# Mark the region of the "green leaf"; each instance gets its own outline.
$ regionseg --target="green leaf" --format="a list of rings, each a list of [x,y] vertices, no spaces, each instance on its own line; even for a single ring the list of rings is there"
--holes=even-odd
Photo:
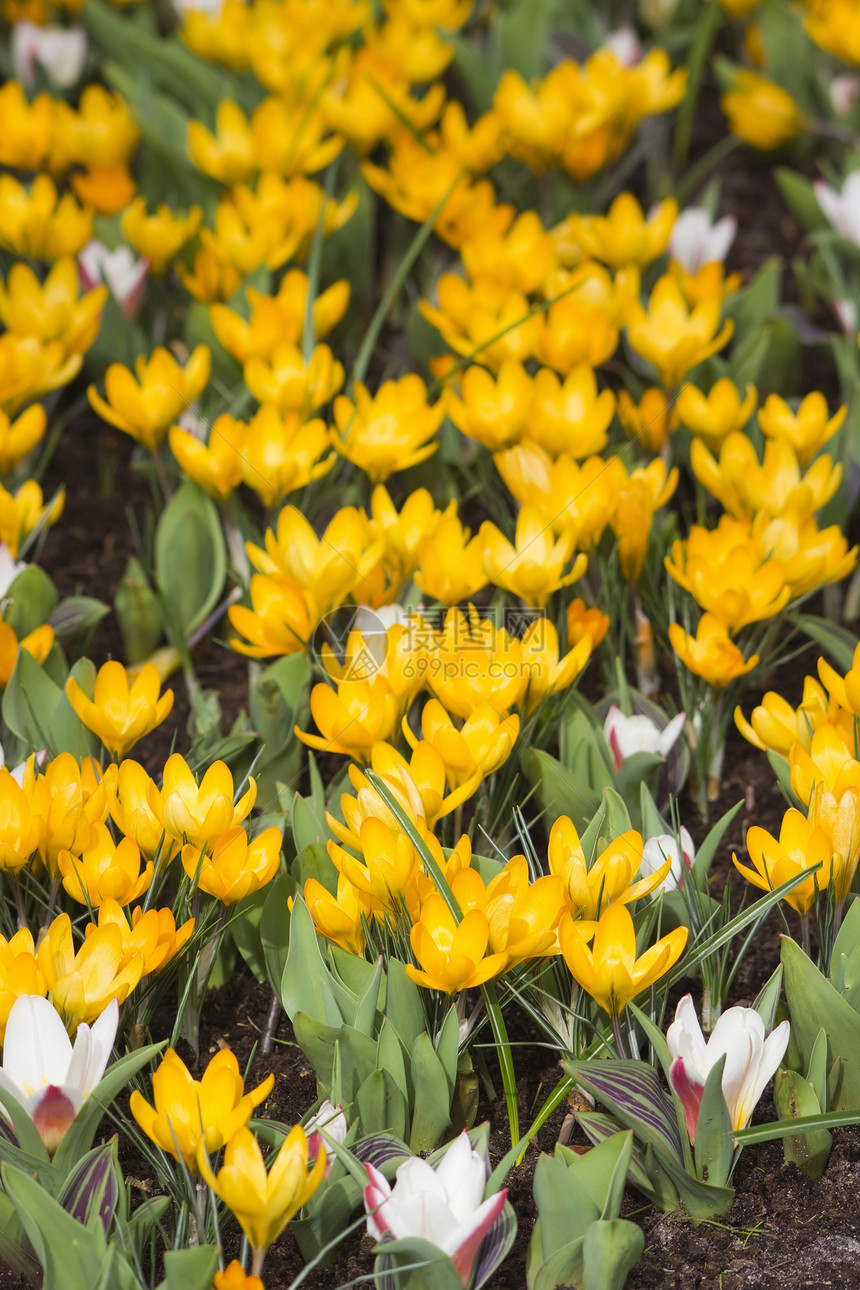
[[[587,864],[591,865],[596,857],[612,840],[632,827],[626,804],[618,792],[613,788],[607,788],[603,790],[599,808],[580,837],[580,841]]]
[[[422,1032],[416,1039],[411,1058],[411,1069],[414,1091],[413,1115],[409,1144],[411,1150],[416,1153],[431,1150],[439,1144],[450,1123],[450,1092],[445,1071],[426,1032]]]
[[[106,1241],[102,1227],[87,1228],[73,1219],[36,1179],[4,1162],[0,1166],[3,1186],[15,1207],[16,1213],[31,1243],[45,1275],[45,1286],[72,1290],[90,1290],[98,1280],[106,1251]]]
[[[773,170],[772,175],[781,195],[788,206],[807,232],[812,232],[831,227],[821,210],[815,194],[812,181],[800,174],[785,167],[778,167]]]
[[[315,844],[324,845],[329,835],[328,829],[323,818],[317,815],[309,802],[296,793],[294,799],[291,814],[291,824],[297,855],[299,855],[308,847]]]
[[[774,1026],[781,997],[783,973],[782,965],[780,963],[762,988],[754,1001],[753,1006],[764,1022],[766,1033],[770,1033]]]
[[[696,1169],[699,1178],[710,1185],[725,1186],[731,1176],[733,1160],[732,1127],[727,1105],[721,1087],[726,1058],[725,1053],[708,1073],[702,1095],[696,1127],[695,1151]]]
[[[363,1136],[389,1131],[399,1137],[405,1137],[408,1129],[408,1107],[404,1096],[390,1072],[382,1069],[376,1069],[359,1086],[356,1095],[356,1107],[360,1117]]]
[[[218,1248],[211,1246],[199,1246],[190,1248],[169,1250],[164,1254],[165,1279],[160,1285],[159,1290],[210,1290],[218,1267]]]
[[[788,617],[790,622],[802,631],[828,655],[839,671],[846,673],[853,665],[853,657],[857,642],[856,634],[848,629],[835,624],[824,618],[806,613]]]
[[[11,600],[2,617],[13,629],[19,640],[47,622],[58,603],[58,593],[50,577],[37,564],[29,564],[15,579],[7,593]]]
[[[300,1011],[310,1018],[337,1027],[347,1018],[341,1008],[336,992],[344,996],[343,987],[336,987],[322,955],[311,915],[302,897],[297,897],[292,908],[289,945],[280,985],[281,1003],[292,1022]]]
[[[3,695],[2,706],[3,719],[11,731],[33,752],[46,748],[55,756],[64,751],[70,751],[78,760],[89,755],[98,743],[75,714],[63,690],[51,680],[45,670],[27,650],[19,649],[12,675]],[[77,664],[71,674],[76,675]]]
[[[860,1107],[860,1017],[792,940],[784,936],[781,948],[785,992],[791,1019],[792,1036],[800,1051],[804,1065],[808,1069],[820,1027],[825,1029],[831,1054],[842,1059],[841,1077],[834,1107],[836,1111]]]
[[[463,1281],[451,1258],[437,1246],[419,1238],[406,1238],[387,1242],[375,1247],[377,1256],[374,1267],[374,1281],[379,1290],[438,1290],[463,1290]]]
[[[722,839],[743,805],[742,799],[723,814],[710,830],[697,851],[692,867],[692,874],[697,886],[704,888],[707,884],[707,877],[712,863]]]
[[[684,1159],[674,1105],[662,1088],[655,1070],[645,1062],[611,1060],[584,1062],[562,1060],[562,1068],[613,1114],[625,1128],[632,1129],[638,1140],[645,1144],[651,1144],[680,1162]]]
[[[644,1250],[644,1233],[636,1223],[618,1218],[594,1222],[586,1232],[583,1244],[583,1271],[582,1284],[583,1290],[622,1290],[629,1274]]]
[[[389,1073],[404,1097],[408,1107],[412,1100],[412,1081],[405,1062],[403,1046],[389,1018],[385,1015],[382,1020],[377,1043],[377,1066]],[[397,1136],[406,1137],[405,1131]]]
[[[540,749],[530,748],[522,753],[523,770],[529,784],[535,788],[535,796],[545,818],[550,822],[563,815],[568,815],[571,819],[579,832],[599,809],[600,799],[594,789],[548,753]]]
[[[776,1075],[774,1087],[774,1104],[780,1119],[796,1119],[820,1115],[821,1111],[819,1100],[810,1082],[802,1077],[798,1071],[780,1070]],[[784,1138],[784,1157],[787,1163],[794,1163],[810,1178],[819,1178],[827,1166],[832,1146],[832,1134],[825,1127],[802,1134],[789,1135]]]
[[[385,1015],[397,1034],[405,1052],[411,1054],[418,1037],[427,1028],[420,987],[407,976],[404,964],[396,959],[389,959],[388,965]]]
[[[182,640],[173,642],[179,649],[214,609],[221,595],[227,572],[226,545],[219,516],[214,503],[193,480],[186,480],[176,491],[161,516],[155,534],[155,580],[166,605],[169,630],[180,631]]]
[[[546,0],[518,0],[498,13],[490,29],[491,50],[489,55],[492,62],[501,70],[511,68],[517,70],[526,81],[543,74],[545,53],[548,34],[548,16]]]

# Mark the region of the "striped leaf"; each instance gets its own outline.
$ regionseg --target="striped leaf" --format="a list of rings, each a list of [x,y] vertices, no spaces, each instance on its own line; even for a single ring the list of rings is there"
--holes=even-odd
[[[354,1156],[364,1164],[370,1164],[388,1176],[389,1171],[386,1167],[396,1161],[398,1165],[413,1155],[404,1143],[392,1135],[384,1133],[380,1133],[365,1138],[356,1143],[352,1149]]]
[[[115,1136],[109,1143],[92,1149],[84,1155],[69,1175],[58,1199],[65,1210],[79,1222],[88,1227],[96,1215],[107,1235],[119,1199],[120,1187],[116,1157],[117,1141]]]
[[[510,1203],[506,1203],[488,1232],[480,1248],[474,1274],[473,1290],[479,1290],[489,1279],[508,1254],[513,1244],[517,1230],[517,1221],[515,1213]]]
[[[578,1112],[576,1116],[577,1121],[592,1144],[596,1147],[622,1131],[620,1125],[609,1116],[596,1112]],[[642,1154],[635,1142],[627,1175],[628,1183],[650,1198],[655,1195],[644,1165]]]
[[[656,1071],[648,1063],[636,1061],[605,1060],[594,1062],[563,1061],[562,1067],[610,1112],[626,1128],[632,1129],[636,1138],[644,1144],[651,1144],[659,1151],[666,1152],[683,1167],[684,1158],[674,1105],[662,1088]]]

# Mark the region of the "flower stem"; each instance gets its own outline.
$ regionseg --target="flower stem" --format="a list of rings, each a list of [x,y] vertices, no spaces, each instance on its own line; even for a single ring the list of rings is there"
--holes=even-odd
[[[620,1025],[620,1014],[613,1011],[611,1015],[611,1021],[613,1034],[619,1058],[623,1060],[627,1060],[629,1055]]]

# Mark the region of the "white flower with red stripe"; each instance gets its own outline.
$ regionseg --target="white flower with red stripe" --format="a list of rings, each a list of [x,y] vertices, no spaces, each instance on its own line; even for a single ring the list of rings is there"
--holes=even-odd
[[[465,1130],[450,1146],[435,1167],[419,1157],[411,1158],[398,1168],[393,1189],[379,1170],[366,1163],[369,1182],[364,1191],[368,1233],[377,1240],[421,1238],[438,1247],[451,1258],[465,1286],[470,1285],[480,1245],[505,1205],[507,1190],[503,1189],[486,1199],[482,1200],[486,1182],[486,1167],[482,1157],[473,1147]]]
[[[39,996],[23,995],[18,998],[11,1008],[5,1034],[3,1065],[0,1069],[0,1088],[14,1097],[28,1112],[50,1155],[55,1152],[85,1100],[100,1082],[110,1057],[119,1017],[119,1006],[114,999],[91,1027],[85,1023],[79,1025],[73,1047],[61,1018],[48,1000]]]
[[[616,771],[627,758],[641,752],[651,753],[665,758],[680,736],[686,720],[684,713],[679,713],[662,729],[650,718],[644,715],[625,716],[614,703],[610,708],[604,723],[604,735],[612,753]]]
[[[733,1128],[737,1130],[746,1127],[765,1087],[778,1068],[789,1041],[790,1023],[785,1019],[766,1038],[764,1022],[755,1008],[736,1006],[722,1012],[706,1045],[691,996],[687,994],[680,1001],[666,1037],[671,1058],[670,1081],[673,1090],[683,1105],[689,1138],[694,1143],[699,1109],[707,1076],[725,1054],[726,1059],[721,1085]]]

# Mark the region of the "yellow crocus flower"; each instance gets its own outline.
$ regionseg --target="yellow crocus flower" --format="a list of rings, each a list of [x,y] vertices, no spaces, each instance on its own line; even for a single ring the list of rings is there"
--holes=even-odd
[[[733,852],[733,862],[740,873],[758,888],[768,892],[794,876],[820,865],[818,870],[796,886],[784,897],[787,903],[801,915],[807,914],[815,903],[818,893],[824,891],[841,866],[841,857],[834,855],[827,833],[806,819],[800,811],[790,807],[783,816],[778,842],[765,828],[754,826],[747,831],[746,843],[753,868],[743,865]]]
[[[763,555],[772,556],[782,564],[785,581],[790,586],[792,599],[826,584],[840,580],[852,572],[857,562],[858,546],[849,549],[847,539],[838,525],[832,525],[820,531],[814,517],[799,519],[795,514],[770,515],[764,510],[756,515],[752,524],[752,536]]]
[[[847,414],[847,406],[843,404],[832,417],[828,417],[828,407],[824,395],[818,391],[813,391],[802,400],[795,413],[786,402],[775,394],[770,394],[759,412],[759,426],[768,438],[788,441],[794,449],[801,466],[805,466],[820,449],[841,427]]]
[[[255,492],[266,507],[272,509],[289,494],[324,476],[334,465],[337,456],[331,450],[331,433],[322,419],[304,420],[298,411],[281,412],[274,404],[263,404],[248,424],[236,423],[240,438],[234,454],[235,466],[245,484]],[[223,453],[219,450],[219,459],[223,458],[226,470],[226,444]]]
[[[130,1099],[130,1110],[143,1131],[157,1146],[177,1160],[182,1159],[189,1171],[197,1168],[197,1146],[202,1143],[208,1152],[215,1152],[239,1130],[246,1125],[254,1110],[270,1093],[274,1085],[274,1075],[270,1075],[254,1089],[246,1093],[236,1056],[230,1049],[222,1048],[211,1059],[200,1080],[193,1079],[182,1060],[173,1049],[168,1049],[152,1077],[153,1107],[138,1090],[133,1090]]]
[[[89,838],[80,855],[72,855],[68,849],[59,850],[57,866],[65,891],[79,903],[97,907],[106,899],[111,898],[123,906],[137,899],[149,888],[154,872],[153,862],[149,861],[141,873],[140,850],[131,838],[124,838],[116,844],[106,825],[96,820],[91,826]]]
[[[0,1045],[5,1041],[5,1031],[11,1009],[16,999],[22,995],[33,995],[46,996],[47,986],[37,962],[32,934],[27,928],[21,928],[8,941],[0,934]]]
[[[578,983],[612,1019],[616,1019],[627,1006],[627,1002],[647,989],[674,966],[686,946],[689,930],[685,927],[676,928],[636,958],[636,936],[632,917],[623,903],[614,901],[604,909],[596,925],[578,922],[569,917],[562,920],[559,926],[559,938],[564,959],[571,974]],[[589,949],[587,941],[593,934],[593,947]]]
[[[382,542],[372,539],[365,516],[354,507],[342,507],[334,516],[320,537],[297,508],[289,504],[280,510],[275,530],[268,528],[264,536],[265,550],[249,542],[246,548],[252,564],[267,575],[279,574],[301,587],[317,607],[317,620],[330,609],[342,604],[351,593],[360,601],[370,601],[377,584],[370,580],[382,557]]]
[[[73,172],[70,177],[70,183],[76,195],[85,207],[91,208],[97,215],[112,216],[125,209],[133,199],[137,190],[137,186],[125,163],[114,166],[91,166],[85,171]]]
[[[542,328],[541,316],[533,313],[525,294],[515,291],[500,293],[495,287],[484,284],[473,286],[457,274],[448,273],[441,276],[437,284],[438,308],[425,300],[419,302],[420,312],[438,331],[450,349],[470,359],[479,358],[482,364],[496,372],[507,357],[523,364],[535,354]]]
[[[541,368],[534,377],[531,407],[524,431],[525,437],[536,440],[553,458],[565,453],[576,460],[590,457],[602,451],[607,441],[608,429],[615,412],[615,395],[609,390],[598,391],[593,369],[586,365],[579,365],[569,372],[562,383],[551,369]]]
[[[276,296],[265,295],[251,287],[245,293],[250,309],[250,320],[222,304],[213,304],[210,310],[210,319],[218,340],[231,355],[243,364],[253,356],[270,362],[279,343],[293,345],[300,343],[304,332],[308,285],[308,276],[300,269],[291,269],[285,274]],[[348,281],[340,280],[317,296],[312,305],[313,332],[317,339],[324,339],[345,313],[350,298],[350,287]]]
[[[92,235],[92,212],[81,208],[72,195],[67,193],[58,199],[57,188],[50,176],[38,174],[29,191],[10,175],[0,175],[0,246],[15,255],[37,260],[53,261],[78,254]]]
[[[13,332],[4,332],[0,337],[0,409],[7,414],[15,412],[23,404],[40,395],[68,384],[79,372],[82,362],[81,354],[66,354],[62,341],[42,341],[34,336],[22,336]]]
[[[41,942],[37,954],[37,960],[56,1008],[64,1018],[71,1037],[82,1022],[92,1023],[114,998],[121,1005],[140,981],[144,964],[143,954],[137,954],[123,964],[122,936],[118,928],[112,925],[97,929],[76,952],[74,946],[69,914],[61,914],[54,919]]]
[[[326,752],[340,753],[364,762],[369,761],[373,745],[388,738],[396,728],[400,707],[385,678],[377,673],[368,680],[344,680],[334,689],[323,682],[313,687],[310,700],[311,713],[322,735],[308,734],[295,727],[296,736],[309,747]]]
[[[860,643],[855,648],[851,667],[842,678],[823,657],[818,659],[818,668],[819,676],[831,702],[856,715],[860,715]]]
[[[69,753],[64,752],[48,761],[42,773],[37,774],[34,757],[27,760],[21,784],[29,799],[34,814],[41,818],[43,830],[39,845],[40,855],[52,879],[58,877],[58,857],[63,850],[72,850],[78,856],[89,846],[93,825],[106,820],[111,796],[115,788],[116,767],[109,767],[106,773],[94,759],[87,757],[80,763]]]
[[[745,434],[732,433],[721,443],[718,462],[700,440],[694,440],[691,446],[691,464],[696,477],[735,518],[748,518],[761,510],[775,516],[790,513],[799,520],[805,520],[827,503],[837,490],[842,476],[841,464],[834,465],[828,454],[821,455],[803,475],[795,451],[786,439],[766,440],[763,460],[760,465],[751,441]]]
[[[615,511],[611,523],[618,539],[618,553],[622,574],[630,584],[638,583],[644,567],[654,514],[674,493],[678,479],[678,468],[673,468],[667,475],[665,462],[657,457],[648,467],[636,469],[622,485],[617,495]]]
[[[473,285],[493,288],[501,293],[513,290],[528,295],[541,290],[550,273],[558,267],[555,234],[546,232],[536,211],[523,211],[503,233],[485,227],[461,247],[461,257],[467,277]],[[488,114],[475,124],[480,131],[482,123],[490,123],[490,133],[498,137],[499,120]],[[446,110],[460,108],[459,104],[451,102]]]
[[[66,683],[66,693],[72,707],[84,725],[98,736],[104,745],[119,761],[142,738],[163,721],[172,709],[174,698],[173,691],[169,690],[159,697],[161,683],[157,668],[151,662],[145,663],[131,686],[126,669],[118,661],[110,660],[98,670],[92,700],[86,695],[74,677],[70,676]]]
[[[522,665],[528,677],[528,688],[521,700],[526,718],[530,716],[548,695],[555,694],[568,687],[584,669],[591,655],[593,646],[591,637],[585,632],[567,653],[560,658],[558,637],[554,624],[544,615],[530,623],[522,639]]]
[[[741,651],[731,639],[725,625],[712,614],[706,613],[701,616],[694,637],[685,632],[681,625],[674,622],[669,625],[669,638],[674,650],[689,671],[701,677],[714,688],[722,688],[732,681],[754,669],[761,659],[758,653],[745,660]]]
[[[412,925],[409,942],[421,968],[406,964],[406,973],[416,984],[450,994],[476,987],[501,974],[509,964],[506,952],[487,953],[489,944],[489,922],[485,912],[477,908],[470,910],[458,923],[442,897],[437,894],[426,898],[422,904],[419,919]]]
[[[745,396],[742,401],[734,383],[726,377],[715,382],[706,397],[694,384],[685,383],[678,396],[675,407],[678,420],[711,449],[716,450],[727,436],[744,428],[755,410],[758,394],[752,384],[747,384]]]
[[[639,287],[638,269],[619,270],[614,279],[604,267],[589,260],[569,273],[561,272],[553,276],[546,289],[549,299],[556,297],[544,314],[538,316],[537,358],[563,375],[584,364],[593,368],[606,363],[617,350],[620,324],[625,311]]]
[[[40,845],[44,831],[43,821],[32,808],[28,794],[20,787],[8,770],[0,767],[0,793],[3,803],[3,814],[0,820],[0,870],[14,874],[22,868]]]
[[[730,129],[743,141],[760,150],[771,150],[794,138],[809,127],[809,119],[788,92],[772,81],[752,70],[739,68],[734,72],[734,87],[721,96],[720,104],[729,121]]]
[[[17,660],[19,649],[24,649],[40,663],[44,662],[54,645],[54,629],[48,624],[43,625],[19,640],[11,626],[0,619],[0,689],[5,688],[11,678]]]
[[[426,659],[426,683],[447,711],[465,719],[479,704],[488,703],[501,713],[518,703],[528,685],[528,668],[523,664],[523,644],[504,629],[497,629],[488,619],[480,619],[473,605],[468,618],[455,608],[450,609],[437,643],[428,648]]]
[[[154,453],[170,426],[200,394],[208,381],[211,369],[211,351],[204,345],[199,345],[190,356],[185,366],[181,366],[167,349],[158,346],[149,359],[139,356],[135,363],[134,373],[120,363],[114,363],[108,367],[105,378],[106,400],[99,395],[94,384],[88,388],[89,401],[101,418],[126,433]]]
[[[211,246],[204,246],[197,250],[191,272],[182,264],[176,265],[176,271],[185,288],[195,299],[205,304],[228,300],[235,294],[241,284],[243,275],[226,259]]]
[[[281,412],[296,411],[306,418],[314,411],[330,401],[344,383],[344,366],[335,360],[330,348],[323,344],[315,346],[306,363],[299,346],[283,343],[276,347],[269,361],[251,355],[244,366],[244,377],[249,390],[261,404],[274,404]]]
[[[151,801],[159,790],[142,765],[131,759],[123,757],[119,765],[115,778],[110,785],[110,814],[122,834],[134,839],[143,854],[149,859],[154,859],[160,848],[160,866],[165,867],[176,851],[176,841],[165,834],[164,826],[152,808]]]
[[[474,776],[477,770],[483,779],[491,774],[508,759],[519,732],[520,721],[517,715],[502,715],[488,703],[477,706],[458,730],[450,716],[436,699],[430,698],[422,709],[421,726],[424,740],[435,749],[444,764],[446,779],[450,788],[455,789]],[[419,743],[405,716],[402,724],[403,734],[414,751]]]
[[[0,475],[7,475],[39,444],[44,436],[47,425],[47,418],[44,407],[37,402],[29,406],[14,420],[0,408]]]
[[[432,496],[427,489],[417,489],[407,497],[398,513],[385,486],[378,483],[371,494],[371,512],[366,521],[374,537],[380,539],[384,545],[383,560],[390,575],[392,586],[396,588],[412,574],[418,562],[418,552],[423,542],[435,535],[441,522],[457,510],[456,501],[452,501],[443,512],[436,509]]]
[[[336,893],[332,894],[318,880],[311,878],[306,880],[303,894],[318,934],[330,940],[346,952],[360,957],[364,957],[366,941],[363,924],[373,915],[373,903],[343,875],[339,873]]]
[[[492,954],[504,954],[507,958],[506,970],[531,958],[544,957],[559,952],[556,928],[565,908],[562,880],[556,875],[544,875],[530,883],[528,863],[524,854],[511,859],[486,886],[477,871],[469,867],[462,868],[449,878],[450,887],[459,907],[466,917],[472,909],[479,908],[486,914],[489,926],[489,949]]]
[[[166,204],[159,205],[154,215],[147,214],[147,205],[145,197],[137,197],[124,211],[121,222],[122,231],[127,242],[148,261],[149,271],[153,276],[161,276],[182,247],[192,238],[199,228],[202,217],[202,207],[194,205],[185,216],[176,215]]]
[[[575,827],[569,817],[563,815],[554,822],[550,833],[548,855],[550,872],[562,880],[565,900],[570,913],[589,921],[597,919],[608,906],[618,902],[626,904],[649,894],[658,887],[671,868],[671,856],[658,871],[633,882],[642,862],[643,840],[638,832],[631,830],[618,836],[588,865]]]
[[[446,604],[456,604],[471,598],[487,584],[488,578],[484,561],[485,542],[480,534],[470,539],[470,532],[455,514],[446,514],[440,521],[434,532],[423,540],[417,550],[418,567],[414,574],[414,582],[426,596]]]
[[[582,598],[577,598],[568,605],[566,615],[568,637],[571,645],[576,645],[585,637],[590,638],[592,650],[596,649],[605,637],[610,624],[610,616],[596,607],[587,608]]]
[[[0,89],[0,115],[5,125],[0,143],[0,165],[11,169],[36,170],[41,168],[49,151],[55,118],[55,102],[49,94],[40,93],[29,103],[22,84],[15,80],[8,80]],[[3,14],[7,21],[14,21],[7,12]],[[35,20],[43,25],[45,17]]]
[[[224,761],[217,760],[208,767],[199,785],[183,756],[176,753],[169,757],[164,768],[161,793],[149,788],[149,806],[169,837],[200,849],[208,848],[214,839],[244,821],[250,813],[256,799],[256,780],[249,776],[247,790],[234,806],[234,783],[231,771]]]
[[[374,397],[360,382],[354,388],[355,402],[342,396],[334,401],[334,415],[338,433],[334,440],[337,450],[369,475],[373,482],[383,482],[393,473],[424,461],[437,449],[438,442],[429,442],[435,435],[445,415],[445,404],[428,405],[426,387],[422,379],[413,373],[398,380],[385,382]]]
[[[628,477],[620,458],[591,457],[580,464],[563,454],[554,463],[546,452],[535,443],[525,440],[516,447],[495,455],[494,460],[504,483],[518,503],[535,507],[549,517],[555,534],[571,533],[577,546],[589,551],[596,545],[615,511],[618,494]]]
[[[667,274],[658,280],[651,294],[647,312],[637,300],[630,307],[627,323],[628,339],[634,351],[654,365],[665,388],[674,389],[687,372],[726,345],[733,333],[734,323],[729,319],[719,331],[720,301],[709,298],[690,309],[675,279]]]
[[[804,680],[803,700],[796,710],[778,693],[771,691],[765,694],[760,705],[753,709],[750,722],[746,721],[739,706],[734,710],[735,725],[746,740],[762,751],[773,750],[786,758],[793,743],[799,742],[808,750],[814,730],[827,718],[827,695],[823,687],[813,678],[806,676]]]
[[[62,100],[58,102],[48,167],[55,173],[62,173],[74,164],[111,170],[126,165],[140,138],[140,133],[122,96],[107,89],[97,82],[92,82],[83,89],[76,111]]]
[[[287,655],[303,651],[319,618],[317,607],[311,595],[286,575],[280,574],[273,576],[256,574],[251,577],[250,589],[251,607],[236,604],[230,607],[228,615],[231,625],[241,635],[230,638],[230,647],[245,656],[259,659],[277,655]]]
[[[190,844],[183,847],[181,857],[186,874],[199,889],[214,897],[224,905],[237,904],[269,883],[277,874],[281,861],[282,832],[276,827],[267,828],[250,842],[244,828],[239,826],[230,828],[211,842],[211,852],[201,850]]]
[[[626,390],[619,390],[617,397],[617,408],[619,419],[627,437],[634,443],[639,445],[646,453],[655,454],[660,452],[668,437],[670,426],[671,403],[662,389],[653,386],[646,390],[637,405]]]
[[[490,581],[518,596],[529,606],[542,610],[554,592],[581,578],[587,567],[587,558],[583,553],[577,556],[568,574],[561,573],[573,554],[574,539],[569,532],[554,541],[550,520],[539,510],[527,505],[521,508],[517,521],[514,543],[509,542],[493,523],[485,520],[479,535],[484,547],[484,566]]]
[[[460,395],[449,389],[444,400],[447,414],[462,433],[493,451],[498,451],[518,442],[528,424],[532,409],[533,382],[521,363],[512,358],[505,358],[501,364],[497,376],[478,364],[467,368],[459,379]]]
[[[171,451],[181,469],[212,497],[220,501],[228,500],[243,479],[242,456],[247,425],[226,414],[221,414],[210,427],[208,443],[204,443],[192,432],[177,424],[170,427],[168,439]]]
[[[190,918],[177,929],[173,913],[169,908],[143,910],[139,905],[132,911],[131,922],[118,901],[108,898],[99,905],[97,924],[88,923],[85,933],[86,938],[92,935],[100,928],[112,924],[119,928],[122,939],[122,954],[121,963],[123,967],[138,955],[143,955],[143,975],[157,974],[175,957],[190,938],[194,930],[195,918]]]
[[[326,1149],[321,1146],[313,1168],[308,1172],[308,1146],[304,1130],[298,1125],[290,1130],[276,1154],[268,1172],[257,1141],[247,1128],[238,1129],[227,1142],[223,1165],[216,1177],[209,1165],[203,1142],[197,1148],[197,1165],[207,1184],[235,1215],[253,1250],[253,1274],[261,1272],[264,1254],[293,1217],[311,1197],[325,1177]]]
[[[631,264],[643,268],[664,253],[668,246],[671,233],[678,215],[678,203],[674,198],[662,202],[645,216],[639,203],[631,193],[623,192],[615,198],[606,215],[576,216],[572,219],[571,235],[578,240],[585,254],[616,269]]]
[[[692,526],[688,539],[677,539],[665,561],[665,567],[675,581],[691,593],[701,607],[723,622],[732,634],[748,624],[772,617],[781,612],[793,594],[784,567],[780,560],[767,558],[751,534],[748,526],[724,514],[716,530],[708,530],[696,525]]]
[[[187,140],[188,155],[196,169],[228,186],[248,178],[258,167],[251,131],[248,120],[241,108],[231,99],[223,99],[218,106],[216,114],[216,128],[213,135],[200,121],[189,121]]]
[[[808,806],[817,785],[824,784],[837,798],[850,786],[860,786],[860,762],[854,758],[854,723],[852,719],[847,730],[829,718],[816,727],[807,750],[799,740],[792,744],[788,753],[790,782],[793,793],[802,804]]]
[[[79,299],[79,277],[76,262],[70,258],[63,258],[53,266],[43,284],[26,264],[19,262],[9,272],[5,285],[0,280],[0,318],[8,330],[21,336],[32,336],[44,342],[59,341],[66,355],[83,353],[92,345],[99,328],[101,312],[109,292],[106,286],[96,287]]]
[[[13,557],[17,555],[20,546],[37,525],[51,526],[57,522],[63,512],[65,497],[64,489],[59,490],[50,502],[44,504],[41,487],[33,480],[27,480],[13,495],[0,485],[0,542],[5,543]]]

